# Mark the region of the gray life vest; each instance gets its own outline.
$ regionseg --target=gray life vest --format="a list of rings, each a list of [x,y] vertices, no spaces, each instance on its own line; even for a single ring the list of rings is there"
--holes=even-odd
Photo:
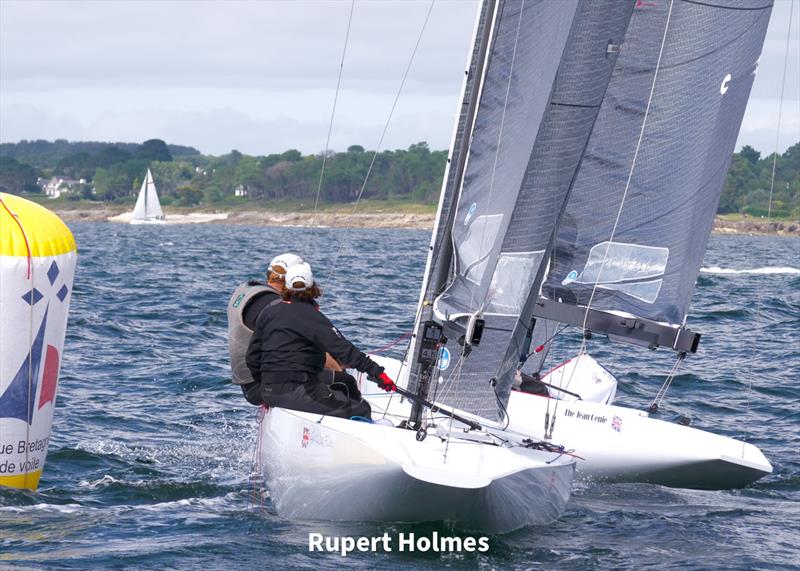
[[[246,326],[243,320],[243,311],[252,299],[267,292],[280,293],[270,286],[258,283],[246,282],[239,285],[232,294],[227,307],[229,352],[233,384],[242,385],[255,382],[246,363],[246,353],[254,332]],[[280,296],[275,302],[281,302]]]

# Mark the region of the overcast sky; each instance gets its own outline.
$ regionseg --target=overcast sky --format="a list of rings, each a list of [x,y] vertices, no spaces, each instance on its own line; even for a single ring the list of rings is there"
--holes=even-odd
[[[56,139],[140,142],[154,137],[219,155],[234,149],[250,154],[266,154],[296,148],[308,154],[324,149],[350,7],[350,1],[133,1],[48,2],[0,0],[0,142],[15,142],[21,139]],[[375,149],[428,10],[430,1],[356,1],[330,148],[341,151],[353,143]],[[423,139],[439,150],[448,147],[478,2],[474,0],[437,0],[382,148],[404,148]],[[776,0],[757,77],[737,147],[748,143],[766,154],[774,150],[779,96],[791,0]],[[800,140],[800,2],[795,1],[780,150]]]

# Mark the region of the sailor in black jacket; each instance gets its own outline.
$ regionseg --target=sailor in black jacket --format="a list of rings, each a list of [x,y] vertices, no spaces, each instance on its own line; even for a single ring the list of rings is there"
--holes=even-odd
[[[253,335],[257,318],[261,311],[276,300],[280,301],[284,286],[284,275],[288,268],[303,262],[300,257],[287,252],[272,259],[266,273],[267,284],[253,280],[240,284],[232,294],[227,306],[229,352],[233,383],[240,385],[247,401],[255,405],[262,404],[260,393],[260,382],[257,377],[253,378],[246,362],[246,353]]]
[[[394,384],[381,367],[348,341],[319,310],[314,300],[321,292],[314,282],[310,266],[304,263],[292,267],[286,272],[284,302],[269,306],[259,314],[254,335],[247,352],[247,364],[254,378],[261,380],[261,396],[267,405],[348,418],[352,416],[370,417],[370,406],[359,395],[349,395],[347,389],[339,390],[319,379],[325,363],[325,352],[329,353],[346,367],[364,372],[385,390],[394,390]]]

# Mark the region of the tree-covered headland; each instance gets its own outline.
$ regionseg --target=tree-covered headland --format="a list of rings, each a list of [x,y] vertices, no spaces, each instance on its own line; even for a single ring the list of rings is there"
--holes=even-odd
[[[249,156],[234,150],[223,156],[204,155],[192,147],[169,145],[157,138],[140,144],[54,141],[27,141],[0,144],[0,190],[12,193],[41,193],[45,182],[55,178],[69,181],[71,189],[63,195],[70,200],[84,199],[114,203],[133,203],[147,168],[152,170],[163,204],[178,206],[233,206],[253,202],[262,207],[278,201],[314,203],[319,187],[321,204],[352,203],[363,192],[363,198],[428,203],[437,201],[447,156],[446,151],[432,151],[424,141],[404,149],[382,151],[377,155],[361,146],[352,144],[346,151],[304,155],[296,149],[265,156]],[[762,217],[767,212],[774,155],[763,156],[749,145],[733,156],[719,206],[719,213],[739,213]],[[800,218],[800,142],[777,157],[771,216],[778,218]],[[320,188],[320,175],[323,164],[325,169]],[[365,187],[364,182],[368,170],[370,174]]]

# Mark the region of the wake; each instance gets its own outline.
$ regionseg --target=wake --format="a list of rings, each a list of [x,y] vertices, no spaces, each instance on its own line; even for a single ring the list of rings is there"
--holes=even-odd
[[[766,267],[750,269],[741,269],[723,268],[715,266],[707,268],[701,268],[700,273],[719,274],[752,274],[756,275],[771,274],[784,274],[795,275],[800,274],[800,269],[791,267]]]

